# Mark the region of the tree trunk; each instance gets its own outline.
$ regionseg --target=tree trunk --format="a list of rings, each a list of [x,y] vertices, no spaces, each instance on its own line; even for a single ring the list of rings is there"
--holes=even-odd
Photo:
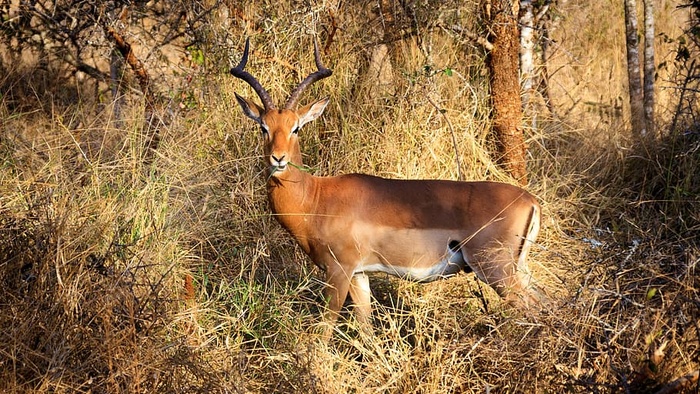
[[[556,113],[550,93],[549,84],[548,59],[550,54],[549,45],[551,40],[550,37],[550,31],[549,24],[545,22],[541,26],[541,36],[542,34],[540,57],[541,69],[540,76],[537,87],[537,91],[544,101],[550,116],[556,117]]]
[[[644,26],[645,30],[644,61],[644,113],[646,129],[650,136],[655,137],[655,132],[654,109],[655,104],[654,85],[655,77],[654,24],[654,11],[653,0],[644,0]]]
[[[520,37],[518,24],[519,0],[491,0],[486,9],[486,19],[490,28],[489,41],[494,45],[487,58],[487,64],[490,74],[490,84],[493,113],[493,131],[497,146],[496,161],[521,185],[527,184],[526,164],[525,160],[526,150],[524,139],[522,123],[522,105],[520,93],[519,72],[519,49]]]
[[[639,54],[638,27],[636,7],[636,0],[624,0],[625,17],[627,64],[629,87],[629,95],[631,114],[631,120],[633,135],[638,138],[643,138],[647,135],[644,115],[644,103],[642,86],[640,73]]]
[[[368,96],[373,99],[384,98],[388,96],[392,96],[395,92],[395,85],[393,77],[394,72],[392,62],[391,53],[395,50],[394,46],[401,36],[400,28],[397,24],[394,13],[400,10],[393,0],[381,0],[379,3],[379,16],[381,19],[381,28],[376,33],[382,37],[382,41],[370,48],[370,54],[369,65],[367,71],[367,80],[372,81]]]
[[[521,28],[520,39],[520,68],[522,84],[523,98],[523,106],[527,114],[530,100],[533,94],[533,90],[535,74],[535,46],[534,25],[535,21],[532,0],[522,0],[520,10],[520,24]]]

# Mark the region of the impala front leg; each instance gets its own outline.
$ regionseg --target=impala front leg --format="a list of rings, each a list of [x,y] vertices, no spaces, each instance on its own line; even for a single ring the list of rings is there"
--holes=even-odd
[[[370,334],[372,330],[371,319],[371,290],[369,284],[369,277],[363,272],[353,274],[349,291],[353,302],[356,318],[360,326],[361,330],[367,334]]]
[[[327,267],[326,286],[324,290],[324,297],[327,303],[327,310],[324,316],[324,323],[327,325],[324,334],[324,339],[329,340],[332,334],[332,330],[339,316],[342,307],[347,297],[350,287],[350,277],[336,261]]]

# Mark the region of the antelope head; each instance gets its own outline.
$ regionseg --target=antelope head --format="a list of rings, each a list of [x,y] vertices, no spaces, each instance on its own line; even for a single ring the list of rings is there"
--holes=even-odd
[[[321,62],[317,44],[314,40],[314,53],[317,71],[307,76],[293,91],[282,109],[277,108],[267,92],[262,86],[251,74],[244,70],[248,59],[249,49],[249,39],[247,39],[242,59],[238,65],[229,71],[232,75],[247,82],[254,90],[262,101],[262,106],[249,99],[244,98],[236,93],[236,98],[245,115],[259,124],[264,138],[264,153],[269,166],[271,177],[281,177],[287,174],[290,163],[294,166],[302,165],[301,153],[298,141],[298,133],[302,126],[320,116],[329,102],[328,97],[297,109],[297,103],[302,92],[313,83],[331,75],[332,71],[324,67]]]

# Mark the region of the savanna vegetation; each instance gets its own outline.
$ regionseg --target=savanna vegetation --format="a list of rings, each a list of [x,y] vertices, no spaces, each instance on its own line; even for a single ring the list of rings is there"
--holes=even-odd
[[[523,123],[528,150],[528,188],[543,206],[542,230],[529,262],[550,302],[527,312],[505,306],[491,289],[467,274],[423,285],[374,274],[374,327],[370,336],[360,331],[349,309],[328,344],[317,335],[323,309],[322,276],[270,214],[265,191],[265,169],[258,127],[241,113],[233,92],[257,99],[248,85],[228,74],[250,36],[253,50],[247,67],[280,103],[313,66],[313,39],[318,38],[324,62],[334,74],[306,91],[301,103],[328,96],[331,101],[322,117],[301,130],[305,164],[317,175],[359,172],[398,178],[487,179],[515,183],[494,160],[489,86],[483,37],[488,37],[479,2],[443,1],[276,2],[194,1],[172,2],[0,1],[0,391],[11,393],[238,393],[697,392],[700,363],[700,125],[697,2],[661,0],[656,3],[656,129],[643,141],[630,131],[623,4],[601,0],[534,2],[542,14],[537,26],[540,55],[537,87],[527,101]]]

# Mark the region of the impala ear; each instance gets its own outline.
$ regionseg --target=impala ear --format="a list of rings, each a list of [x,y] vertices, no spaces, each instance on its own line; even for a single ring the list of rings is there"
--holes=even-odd
[[[243,111],[245,115],[257,122],[258,124],[262,124],[262,116],[265,110],[254,102],[243,97],[235,93],[236,98]]]
[[[323,112],[329,102],[329,98],[325,98],[318,101],[303,107],[297,111],[299,118],[299,123],[298,127],[301,127],[305,124],[314,120],[320,116]]]

